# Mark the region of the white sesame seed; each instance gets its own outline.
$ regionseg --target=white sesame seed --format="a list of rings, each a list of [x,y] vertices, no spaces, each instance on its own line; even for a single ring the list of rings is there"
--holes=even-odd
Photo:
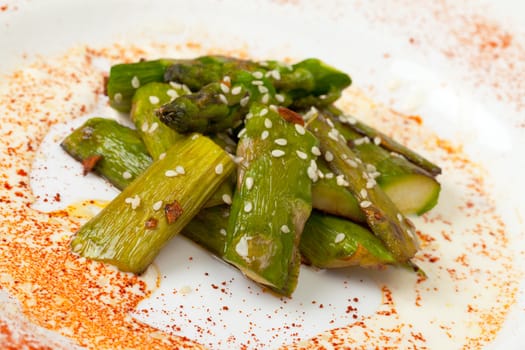
[[[179,83],[172,81],[168,83],[174,88],[177,89],[182,89],[183,87],[183,85]]]
[[[334,158],[333,154],[329,151],[326,151],[324,157],[327,162],[331,162]]]
[[[148,130],[148,133],[153,133],[159,126],[160,125],[156,122],[154,122],[150,127]]]
[[[227,76],[224,76],[222,80],[224,81],[222,82],[229,83],[231,82],[231,78],[230,77],[226,75]]]
[[[334,178],[335,174],[334,176],[334,173],[330,172],[328,173],[326,173],[325,176],[327,179],[331,179]]]
[[[368,189],[372,189],[376,184],[376,181],[372,179],[370,180],[368,180],[365,187]]]
[[[261,94],[268,93],[269,91],[267,87],[263,85],[259,85],[258,88],[258,89]]]
[[[282,225],[280,229],[282,233],[290,233],[290,228],[286,225]]]
[[[176,177],[178,174],[178,172],[174,170],[168,170],[165,172],[165,176],[168,177]]]
[[[360,138],[353,140],[353,143],[356,145],[360,145],[371,142],[369,138],[365,136],[365,137]]]
[[[191,140],[195,140],[201,136],[197,133],[196,133],[191,136]]]
[[[253,86],[254,85],[259,86],[264,84],[263,81],[259,80],[255,80],[251,82]]]
[[[244,97],[240,100],[240,103],[241,107],[245,107],[248,103],[250,99],[250,96],[249,95]]]
[[[242,128],[237,135],[238,138],[240,138],[246,134],[246,128]]]
[[[294,124],[294,126],[296,130],[300,135],[304,135],[306,131],[302,125],[298,124]]]
[[[366,166],[366,170],[371,173],[374,172],[378,171],[377,170],[376,167],[372,164],[367,163]]]
[[[266,67],[270,64],[266,61],[261,61],[260,60],[259,65],[263,67]]]
[[[327,95],[325,94],[321,94],[323,95],[319,95],[319,97],[322,101],[323,100],[327,98]]]
[[[269,72],[273,73],[271,74],[275,80],[280,80],[281,78],[280,72],[277,70],[273,70]]]
[[[124,201],[125,201],[126,204],[130,204],[132,201],[133,200],[132,197],[126,197]]]
[[[311,149],[312,154],[316,156],[320,156],[321,155],[321,151],[320,150],[317,146],[313,146]]]
[[[345,179],[344,175],[340,175],[336,176],[336,182],[338,186],[340,186],[345,187],[349,185],[348,181]]]
[[[166,93],[171,99],[175,99],[175,98],[179,97],[179,95],[176,90],[172,89],[170,89],[166,91]]]
[[[285,98],[282,94],[275,94],[275,99],[280,103],[284,102]]]
[[[366,201],[361,201],[360,203],[360,207],[365,208],[366,208],[372,205],[373,204],[369,201],[365,200]]]
[[[129,171],[125,171],[122,173],[122,177],[125,179],[129,179],[133,176],[132,175]]]
[[[268,113],[268,109],[267,108],[263,108],[260,112],[260,116],[264,116]],[[268,124],[267,120],[269,121],[270,125],[270,126],[267,126],[267,128],[270,128],[271,127],[271,123],[272,122],[267,119],[265,119],[265,126],[267,122]]]
[[[279,138],[274,140],[275,144],[282,146],[288,145],[287,144],[287,140],[284,138]]]
[[[140,81],[138,77],[136,76],[134,76],[131,81],[131,83],[132,87],[136,89],[140,87]]]
[[[273,124],[271,120],[267,118],[265,118],[264,122],[264,126],[267,128],[271,128]]]
[[[307,174],[310,179],[314,182],[316,182],[317,181],[319,177],[317,169],[317,165],[314,160],[311,160],[310,165],[307,169]]]
[[[163,202],[162,201],[159,201],[155,202],[152,206],[152,207],[154,211],[158,211],[162,206]]]
[[[346,159],[345,162],[353,168],[357,168],[358,167],[358,163],[355,160],[351,159]]]
[[[149,128],[149,126],[148,122],[144,122],[141,127],[141,129],[143,132],[147,132]]]
[[[306,153],[299,150],[296,150],[296,153],[299,158],[304,160],[308,158],[307,154]]]
[[[325,174],[323,174],[321,170],[318,170],[318,175],[320,179],[321,179],[325,178]]]
[[[338,233],[335,238],[334,243],[339,243],[344,240],[345,236],[346,237],[344,233]]]
[[[269,110],[270,109],[275,112],[278,112],[278,107],[275,105],[273,104],[269,106]]]
[[[403,218],[401,214],[400,213],[396,213],[398,214],[396,215],[398,220],[401,221],[403,221]]]
[[[254,182],[254,181],[253,177],[247,177],[245,182],[246,186],[247,189],[250,190],[252,189]]]
[[[270,97],[268,93],[267,93],[263,95],[261,99],[261,102],[265,104],[267,104],[269,101]]]
[[[248,239],[249,241],[250,237],[243,236],[238,242],[235,247],[235,250],[239,256],[243,257],[247,257],[249,253]]]
[[[232,203],[232,199],[230,195],[228,194],[223,194],[222,197],[223,202],[229,205]]]
[[[339,140],[339,131],[337,129],[333,128],[329,131],[328,135],[332,140],[337,141]]]
[[[176,166],[175,169],[177,173],[183,175],[185,174],[185,170],[183,166],[179,165],[180,166]]]
[[[183,84],[182,83],[181,87],[185,93],[189,94],[190,92],[191,94],[191,91],[187,85]]]
[[[222,227],[219,231],[220,234],[224,236],[226,236],[227,232],[226,229],[223,228]]]
[[[281,150],[272,150],[271,153],[272,156],[277,158],[280,157],[284,156],[285,154],[285,152]]]
[[[130,204],[133,210],[139,207],[140,205],[141,200],[139,196],[137,195],[135,195],[132,199]]]
[[[367,198],[368,194],[369,193],[365,190],[367,189],[361,189],[360,192],[360,196],[363,198]]]
[[[215,167],[215,173],[218,175],[222,174],[224,169],[223,165],[224,164],[220,163]]]
[[[246,120],[248,120],[252,118],[253,116],[254,115],[250,112],[248,112],[245,117]]]
[[[380,137],[378,136],[374,137],[373,140],[374,144],[379,145],[380,145],[382,141]]]
[[[333,123],[331,119],[326,119],[326,123],[332,128],[336,127],[335,126]]]
[[[158,104],[160,101],[160,99],[156,96],[149,96],[149,100],[151,104]]]
[[[249,212],[253,209],[253,206],[251,202],[247,201],[246,203],[245,201],[244,207],[244,211],[248,213]]]
[[[263,74],[263,73],[259,71],[256,71],[252,73],[252,76],[257,79],[262,79],[264,75]]]
[[[228,104],[228,101],[225,95],[223,94],[219,94],[219,98],[222,103],[227,104]]]
[[[166,154],[165,152],[164,152],[160,154],[158,158],[160,159],[158,160],[161,160],[165,158]]]
[[[231,94],[233,95],[237,95],[241,93],[242,89],[242,87],[240,86],[235,86],[235,87],[231,89]]]
[[[226,85],[227,84],[221,83],[220,86],[221,91],[225,94],[226,94],[230,92],[230,88]]]
[[[117,103],[121,103],[122,101],[122,94],[120,93],[115,93],[114,96],[114,101]]]
[[[354,118],[350,116],[347,116],[346,120],[347,122],[348,123],[352,125],[355,125],[357,122],[358,121]]]

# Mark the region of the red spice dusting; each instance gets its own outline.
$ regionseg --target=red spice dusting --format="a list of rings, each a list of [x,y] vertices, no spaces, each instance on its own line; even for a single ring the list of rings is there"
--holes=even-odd
[[[174,202],[166,204],[164,210],[167,221],[170,224],[174,223],[178,218],[182,215],[183,211],[182,207],[179,202],[175,200]]]
[[[0,11],[4,12],[8,10],[8,5],[1,5],[0,7]]]
[[[149,218],[145,223],[145,227],[148,229],[153,229],[157,228],[158,222],[159,221],[155,218]]]

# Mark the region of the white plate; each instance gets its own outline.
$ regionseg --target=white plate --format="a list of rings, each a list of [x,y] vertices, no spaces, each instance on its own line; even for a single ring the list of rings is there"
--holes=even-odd
[[[2,206],[0,256],[11,264],[0,266],[0,344],[15,346],[28,343],[70,348],[74,346],[151,348],[163,341],[185,344],[196,342],[212,348],[273,348],[302,341],[312,347],[319,343],[369,347],[376,346],[450,348],[481,345],[507,349],[525,342],[522,332],[525,319],[522,282],[524,194],[520,181],[525,174],[524,149],[525,74],[524,5],[517,1],[424,4],[398,0],[385,3],[321,1],[252,1],[165,1],[15,2],[0,6],[0,48],[4,78],[0,84]],[[109,109],[99,91],[102,73],[113,63],[145,57],[198,55],[209,52],[244,54],[258,58],[293,59],[316,56],[351,74],[354,84],[344,99],[344,106],[443,165],[442,193],[439,205],[425,217],[414,219],[425,243],[417,259],[429,275],[429,280],[417,283],[415,275],[399,270],[374,271],[350,269],[333,272],[302,268],[298,289],[291,299],[278,298],[266,292],[180,236],[168,244],[142,281],[67,254],[67,241],[82,219],[37,212],[55,210],[83,199],[109,200],[116,192],[94,176],[80,177],[80,166],[60,153],[59,140],[73,127],[92,115],[123,118]],[[144,280],[154,292],[144,300]],[[36,199],[20,181],[31,183]]]

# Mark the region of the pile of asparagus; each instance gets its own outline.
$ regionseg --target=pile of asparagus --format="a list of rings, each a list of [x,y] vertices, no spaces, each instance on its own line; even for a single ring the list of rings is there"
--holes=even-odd
[[[84,165],[85,172],[95,171],[123,191],[99,213],[80,228],[71,241],[72,250],[85,257],[113,264],[123,271],[142,273],[153,261],[163,246],[174,236],[181,233],[240,270],[251,279],[282,295],[290,296],[296,288],[301,262],[324,268],[352,266],[410,266],[418,246],[415,228],[405,215],[426,213],[437,203],[441,186],[436,179],[440,168],[392,139],[335,107],[334,103],[351,81],[349,76],[317,59],[307,59],[292,65],[277,61],[252,61],[220,56],[206,56],[193,59],[175,60],[167,59],[115,65],[111,69],[106,86],[111,107],[128,114],[137,128],[131,129],[110,119],[93,118],[71,133],[61,144],[64,150]]]

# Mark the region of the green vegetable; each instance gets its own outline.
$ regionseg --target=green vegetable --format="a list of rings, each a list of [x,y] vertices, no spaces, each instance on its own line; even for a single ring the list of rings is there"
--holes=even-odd
[[[316,157],[309,151],[318,144],[314,137],[301,126],[287,122],[277,111],[260,104],[253,104],[250,110],[251,116],[246,122],[246,130],[242,132],[236,154],[245,160],[240,164],[236,191],[234,197],[228,227],[224,259],[236,266],[247,276],[257,282],[263,284],[284,295],[291,295],[296,286],[300,266],[299,241],[305,222],[311,213],[311,181],[308,170]]]
[[[212,194],[234,169],[234,164],[229,155],[208,138],[195,134],[179,141],[167,151],[164,158],[155,162],[132,183],[128,186],[96,216],[81,227],[72,240],[71,245],[73,251],[87,258],[103,261],[117,266],[120,270],[141,273],[148,267],[168,240],[180,232],[197,213]]]

